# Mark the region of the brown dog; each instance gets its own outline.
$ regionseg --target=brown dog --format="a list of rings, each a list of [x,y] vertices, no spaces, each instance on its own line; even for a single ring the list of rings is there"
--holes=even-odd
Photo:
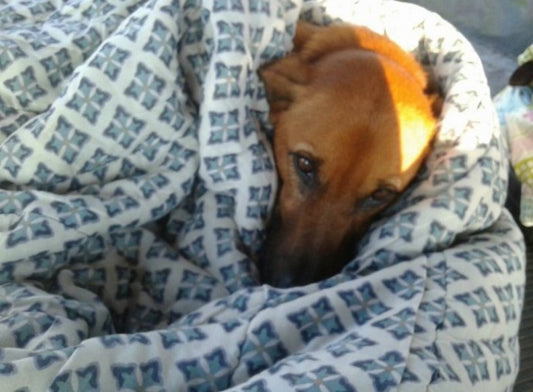
[[[294,52],[287,57],[266,66],[260,72],[266,87],[270,108],[270,118],[275,127],[274,149],[280,185],[276,206],[269,223],[267,238],[259,263],[262,282],[282,287],[304,284],[330,276],[340,270],[354,254],[356,242],[368,226],[373,217],[392,203],[408,185],[417,172],[427,153],[436,128],[435,109],[437,101],[428,92],[428,79],[422,67],[409,55],[388,39],[365,28],[346,25],[319,27],[299,22],[294,42]]]

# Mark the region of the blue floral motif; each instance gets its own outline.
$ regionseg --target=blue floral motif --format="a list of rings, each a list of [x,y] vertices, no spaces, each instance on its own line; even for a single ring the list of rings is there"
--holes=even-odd
[[[427,241],[426,246],[426,250],[428,251],[444,249],[450,245],[453,242],[455,235],[452,231],[448,230],[443,224],[437,221],[433,221],[430,226],[430,235]]]
[[[43,163],[39,163],[31,181],[32,185],[41,190],[50,191],[56,191],[60,184],[65,185],[68,179],[67,176],[54,173],[54,171]]]
[[[34,210],[25,215],[11,226],[7,241],[7,247],[9,248],[33,240],[53,237],[53,232],[48,222],[43,215],[40,209],[34,209]]]
[[[215,281],[214,278],[197,274],[191,271],[185,271],[178,289],[177,299],[185,299],[183,298],[200,300],[206,302],[211,299],[211,295]]]
[[[488,368],[488,364],[484,354],[480,346],[474,341],[470,341],[466,343],[459,343],[453,344],[453,348],[459,360],[463,365],[468,375],[470,382],[474,384],[483,380],[488,380],[490,376]]]
[[[128,51],[117,47],[107,42],[96,54],[93,59],[89,64],[103,71],[111,80],[116,81],[122,69],[123,64],[132,54]]]
[[[496,372],[496,378],[500,379],[502,376],[511,374],[513,368],[510,361],[506,349],[503,335],[492,340],[484,340],[483,343],[489,350],[494,357]]]
[[[388,318],[383,319],[372,324],[373,325],[388,331],[396,340],[401,340],[412,335],[414,326],[415,318],[415,312],[410,308],[405,308],[393,316]]]
[[[471,203],[470,202],[472,193],[472,189],[467,187],[459,187],[457,188],[453,188],[450,192],[451,194],[440,195],[432,201],[432,206],[438,208],[444,208],[442,209],[453,211],[459,218],[464,219],[467,211]]]
[[[263,42],[265,28],[263,27],[258,27],[256,28],[250,27],[250,35],[251,39],[250,48],[252,56],[256,57],[258,51],[262,42]],[[220,0],[223,1],[228,1],[226,0]]]
[[[205,163],[207,171],[211,178],[215,182],[220,182],[228,180],[238,180],[241,178],[239,173],[237,155],[235,154],[228,154],[221,157],[207,157],[203,159]]]
[[[51,204],[58,214],[60,221],[66,228],[73,229],[77,229],[81,226],[97,222],[99,219],[95,213],[91,211],[84,199],[78,198],[65,202],[52,202]]]
[[[264,49],[261,54],[261,58],[266,61],[268,61],[281,55],[281,50],[284,46],[283,42],[286,37],[284,32],[277,29],[273,29],[268,45]],[[262,2],[268,6],[268,2],[265,0],[256,0]]]
[[[124,192],[118,187],[114,193],[113,197],[104,203],[106,211],[109,217],[113,217],[121,214],[130,209],[135,209],[139,207],[139,202],[131,197],[124,194]]]
[[[217,205],[217,218],[230,218],[234,215],[235,211],[235,198],[236,190],[232,190],[229,194],[216,194],[215,197]]]
[[[6,80],[4,83],[7,88],[12,91],[21,106],[25,107],[46,94],[46,92],[38,83],[35,74],[34,68],[30,66],[11,79]]]
[[[242,68],[241,66],[228,66],[222,63],[217,63],[215,67],[216,69],[216,81],[213,97],[214,100],[221,99],[231,97],[238,97],[241,93],[241,89],[240,85],[239,80],[241,76]]]
[[[250,12],[255,13],[263,13],[267,15],[270,15],[270,5],[268,1],[266,0],[250,0],[249,6],[250,8]]]
[[[155,106],[158,101],[158,98],[166,84],[164,80],[159,77],[148,67],[142,63],[139,63],[136,71],[135,78],[126,89],[124,93],[138,101],[148,110],[150,110]]]
[[[239,122],[239,111],[236,109],[227,113],[223,112],[220,113],[211,111],[209,114],[211,129],[211,135],[209,139],[209,144],[217,144],[226,143],[232,141],[239,142],[239,133],[240,129]]]
[[[226,10],[236,11],[240,11],[240,12],[244,11],[242,0],[215,0],[213,8],[215,12],[228,11]]]
[[[335,314],[334,309],[327,298],[322,298],[299,312],[289,313],[287,317],[299,330],[302,340],[307,343],[316,338],[322,336],[329,336],[341,333],[345,330],[338,316]]]
[[[353,291],[340,291],[339,295],[341,298],[349,308],[355,321],[358,325],[362,325],[372,319],[374,315],[379,315],[389,310],[387,306],[381,302],[375,293],[374,290],[370,284],[365,284]]]
[[[112,373],[115,380],[115,385],[118,390],[136,390],[140,387],[136,372],[136,366],[133,364],[129,365],[116,365],[112,367]]]
[[[25,209],[29,205],[37,199],[32,193],[27,191],[21,192],[8,191],[0,192],[0,214],[6,215],[19,213]]]
[[[252,164],[252,170],[253,174],[268,171],[273,171],[274,166],[270,157],[263,143],[260,142],[249,147],[254,157]]]
[[[507,192],[507,182],[498,175],[501,169],[501,163],[492,158],[486,157],[480,158],[480,165],[483,169],[483,174],[482,181],[484,184],[489,186],[492,191],[492,200],[497,203],[501,205],[505,200]]]
[[[148,199],[169,184],[169,179],[161,174],[155,174],[157,175],[145,176],[137,179],[138,184],[144,198]]]
[[[227,52],[231,52],[235,51],[245,53],[245,48],[243,40],[243,35],[244,27],[243,23],[228,23],[224,21],[217,22],[217,27],[219,36],[218,40],[217,49],[218,53]]]
[[[14,136],[1,145],[0,150],[0,166],[9,172],[12,177],[16,178],[20,170],[23,165],[25,160],[32,155],[33,151],[29,148],[24,146],[20,141],[18,137]]]
[[[226,288],[232,293],[244,287],[253,287],[256,283],[252,276],[252,269],[251,264],[249,260],[243,260],[233,265],[228,266],[220,268],[220,271],[223,277]]]
[[[12,363],[0,363],[0,375],[3,376],[8,376],[17,374],[17,370],[16,366]]]
[[[2,46],[4,49],[0,54],[0,71],[5,70],[9,66],[17,59],[22,58],[26,56],[25,52],[20,48],[16,41],[10,39],[4,38],[2,42]]]
[[[271,390],[267,388],[266,383],[264,380],[258,380],[247,385],[242,388],[243,392],[270,392]]]
[[[514,286],[510,283],[506,285],[501,287],[493,287],[494,290],[502,304],[505,316],[506,321],[507,323],[511,321],[516,319],[518,315],[515,305],[515,296],[513,287]]]
[[[190,391],[205,391],[205,392],[227,388],[230,384],[232,370],[229,362],[227,361],[225,353],[222,349],[218,348],[200,359],[196,359],[180,361],[176,363],[177,368],[181,371],[190,387]]]
[[[116,248],[118,252],[131,262],[134,263],[137,259],[136,257],[139,251],[140,241],[142,234],[142,230],[125,230],[123,231],[118,231],[111,234],[111,240],[113,244]]]
[[[522,263],[511,247],[507,243],[503,242],[501,243],[487,248],[491,251],[495,253],[503,259],[507,272],[507,273],[511,273],[515,271],[522,271],[523,267]]]
[[[334,357],[338,358],[346,356],[355,351],[359,351],[367,347],[375,346],[378,343],[370,339],[359,336],[356,332],[352,332],[342,339],[328,346],[327,349]]]
[[[487,323],[495,323],[499,322],[499,317],[494,303],[483,288],[479,288],[469,292],[456,295],[455,298],[465,304],[474,314],[478,328]]]
[[[391,237],[393,238],[397,236],[407,242],[412,242],[412,235],[416,225],[419,214],[415,212],[408,212],[406,213],[402,213],[392,219],[381,229],[380,234],[380,238],[384,239],[385,238]]]
[[[252,333],[243,344],[241,349],[242,355],[242,359],[245,363],[250,375],[255,374],[271,366],[279,360],[287,356],[288,352],[281,342],[272,324],[268,322],[264,322],[258,327],[250,332]]]
[[[145,121],[133,117],[126,109],[119,105],[118,104],[113,120],[103,133],[125,148],[129,148],[138,136],[143,128],[145,127]]]
[[[143,49],[147,51],[151,52],[158,56],[164,64],[168,67],[175,55],[173,51],[177,44],[176,38],[174,36],[168,29],[164,24],[157,20],[154,24],[153,30],[149,40]]]
[[[182,170],[185,166],[196,154],[194,151],[181,146],[179,144],[173,143],[171,147],[168,152],[167,158],[165,160],[164,165],[173,171],[178,172]]]
[[[146,139],[137,145],[133,152],[136,153],[140,153],[149,161],[154,161],[158,155],[158,153],[170,142],[164,139],[154,132],[151,132]]]
[[[81,51],[85,61],[102,42],[102,36],[96,29],[91,27],[87,32],[79,37],[74,39],[73,42],[74,45]]]
[[[419,358],[422,362],[426,364],[432,373],[432,377],[431,382],[437,385],[437,384],[449,381],[457,382],[461,382],[461,380],[457,374],[447,362],[444,359],[441,352],[435,344],[434,344],[421,348],[414,348],[412,351],[413,355]]]
[[[232,251],[234,247],[234,238],[232,229],[222,228],[213,228],[214,232],[216,241],[217,256],[220,257]]]
[[[412,298],[421,292],[423,288],[422,285],[424,284],[423,279],[411,270],[408,270],[401,275],[401,276],[397,278],[387,279],[383,281],[384,285],[392,292],[397,295],[408,300]]]
[[[57,86],[65,79],[73,73],[74,69],[71,58],[68,52],[64,47],[52,56],[43,59],[41,62],[47,73],[48,79],[53,87]]]
[[[56,392],[70,391],[73,390],[72,372],[71,371],[67,371],[60,374],[55,377],[51,384],[50,389],[51,391]]]
[[[357,390],[343,377],[337,373],[333,367],[325,365],[301,374],[287,374],[283,376],[290,384],[292,390],[302,392],[300,391],[319,392],[325,390],[329,391],[344,392],[353,392]]]
[[[268,209],[271,199],[272,187],[270,185],[262,187],[249,187],[249,203],[247,209],[247,215],[249,218],[262,219],[266,219],[269,212]]]
[[[95,124],[105,104],[110,100],[111,96],[110,94],[100,89],[87,78],[82,78],[78,88],[72,99],[67,104],[68,107],[79,112],[92,124]]]
[[[184,114],[186,111],[183,103],[181,100],[182,98],[174,91],[171,96],[165,103],[165,105],[159,117],[160,120],[172,126],[176,130],[181,130],[185,123],[185,119]]]
[[[196,264],[201,267],[205,267],[209,265],[209,262],[204,244],[204,236],[198,236],[188,245],[183,247],[182,251],[187,258]]]
[[[483,250],[479,249],[471,249],[473,250],[459,252],[454,255],[457,257],[475,265],[480,272],[483,276],[487,276],[494,273],[501,274],[502,270],[498,264],[488,253]]]
[[[108,168],[112,163],[117,161],[118,157],[107,154],[101,149],[97,148],[93,155],[84,165],[81,169],[80,173],[89,173],[95,176],[100,182],[104,182],[107,174]]]
[[[63,117],[59,117],[57,124],[57,128],[51,140],[46,144],[46,148],[59,156],[69,164],[72,164],[89,140],[88,135],[76,129]]]
[[[100,370],[97,364],[92,364],[84,368],[81,368],[76,371],[76,376],[78,377],[78,381],[79,389],[85,391],[97,391],[100,389],[99,380],[99,376]]]
[[[467,175],[467,157],[464,155],[460,155],[452,157],[448,160],[441,161],[439,165],[434,169],[432,174],[433,180],[433,185],[437,186],[446,183],[452,183],[462,178]]]
[[[376,360],[367,360],[354,362],[352,365],[361,369],[368,373],[371,376],[375,390],[380,391],[391,391],[397,386],[400,381],[405,369],[405,360],[399,352],[391,351],[381,356]]]

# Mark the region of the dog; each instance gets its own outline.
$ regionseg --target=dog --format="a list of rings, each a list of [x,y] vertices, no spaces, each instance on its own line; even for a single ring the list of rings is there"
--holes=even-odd
[[[412,181],[429,151],[436,129],[440,103],[437,90],[420,64],[391,40],[366,28],[344,24],[321,27],[300,21],[296,28],[293,53],[258,70],[264,83],[270,108],[270,120],[274,127],[273,148],[280,184],[273,212],[267,224],[266,240],[259,256],[258,266],[261,282],[278,287],[300,286],[337,274],[354,255],[357,242],[375,216],[393,203]]]

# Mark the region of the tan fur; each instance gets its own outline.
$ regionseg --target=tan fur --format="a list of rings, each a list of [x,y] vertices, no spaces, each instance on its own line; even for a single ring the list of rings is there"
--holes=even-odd
[[[270,105],[270,117],[275,127],[274,148],[277,168],[281,181],[275,212],[269,224],[268,236],[259,266],[263,281],[278,286],[286,286],[308,283],[336,273],[353,255],[357,239],[363,234],[373,217],[393,202],[397,195],[407,187],[417,172],[427,153],[436,128],[436,121],[433,111],[437,100],[427,95],[428,80],[422,66],[390,40],[365,28],[346,25],[319,27],[301,22],[298,26],[294,41],[295,48],[292,54],[263,68],[260,72],[265,84]],[[311,161],[315,170],[302,174]]]

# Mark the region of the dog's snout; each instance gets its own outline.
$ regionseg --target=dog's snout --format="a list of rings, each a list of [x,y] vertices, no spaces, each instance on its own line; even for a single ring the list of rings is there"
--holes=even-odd
[[[261,282],[279,288],[285,288],[304,285],[319,281],[338,273],[354,254],[355,246],[355,239],[350,236],[349,240],[332,248],[328,248],[321,251],[314,246],[319,242],[315,240],[315,244],[311,241],[302,241],[303,246],[296,247],[290,246],[284,241],[279,241],[280,236],[269,236],[261,252],[258,265]],[[291,241],[289,245],[295,245]]]
[[[266,239],[259,253],[258,267],[261,283],[281,288],[305,285],[325,279],[339,272],[354,255],[359,232],[352,229],[351,220],[333,219],[332,211],[326,210],[318,217],[312,214],[305,214],[300,210],[292,211],[282,209],[283,203],[279,200],[268,225]],[[304,210],[313,211],[312,206],[306,205]],[[330,225],[329,221],[335,221],[335,226]],[[286,218],[281,218],[284,211]]]
[[[294,258],[288,257],[287,255],[279,254],[278,249],[272,246],[271,241],[269,241],[270,244],[266,245],[260,254],[258,266],[261,282],[274,287],[283,288],[287,288],[296,285],[296,276],[301,275],[298,270],[297,266],[300,262],[295,262]]]
[[[288,251],[284,244],[278,241],[279,237],[275,236],[269,237],[260,254],[258,266],[261,282],[279,288],[285,288],[302,285],[311,282],[313,279],[311,272],[312,268],[312,261],[305,253],[291,249],[293,251]]]
[[[274,271],[265,271],[261,272],[262,283],[267,284],[274,287],[281,288],[287,288],[299,285],[296,283],[292,274],[287,272],[285,273],[281,273],[278,271]]]

